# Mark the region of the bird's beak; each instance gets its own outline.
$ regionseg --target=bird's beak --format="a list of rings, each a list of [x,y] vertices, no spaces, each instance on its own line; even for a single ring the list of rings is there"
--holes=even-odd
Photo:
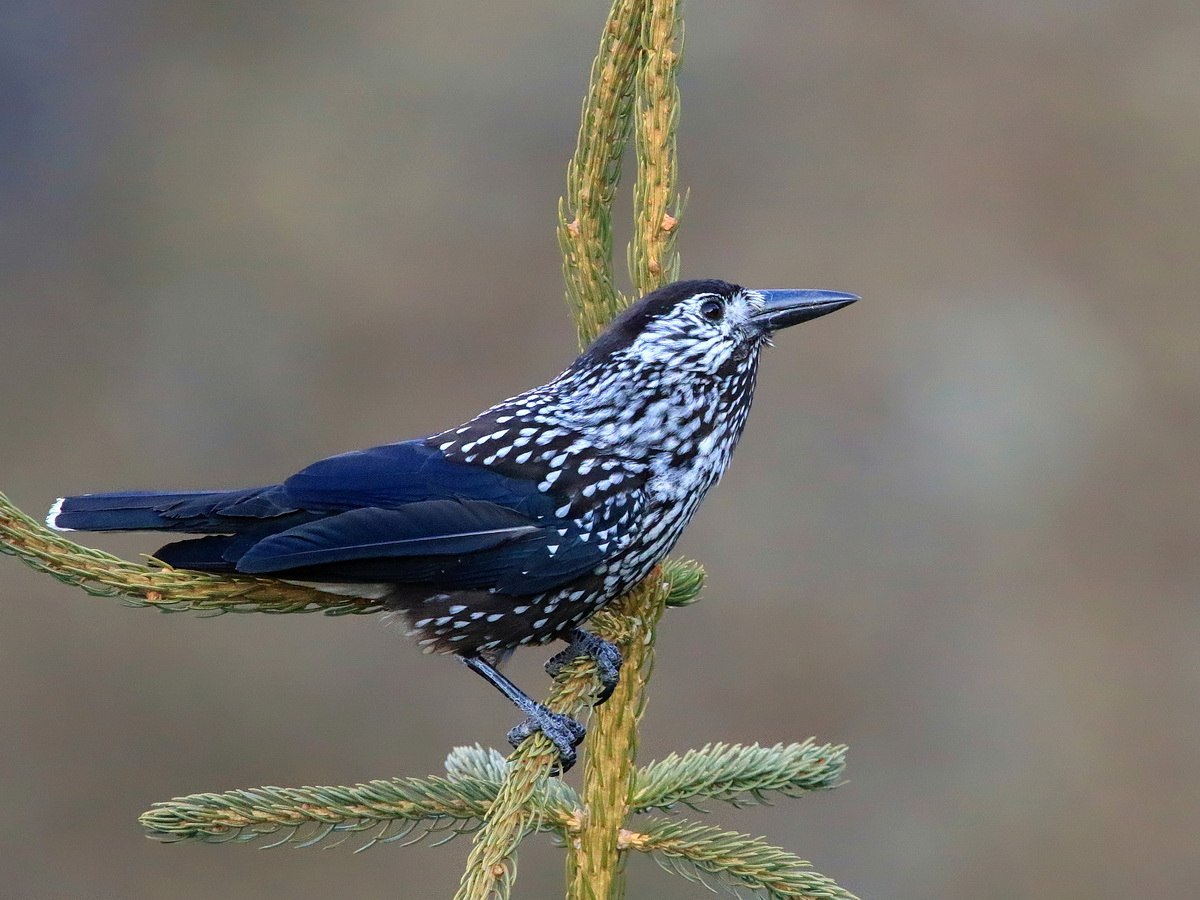
[[[779,290],[758,290],[754,292],[765,300],[763,308],[752,316],[752,320],[766,331],[771,332],[820,317],[850,304],[860,299],[857,295],[832,291],[783,289]]]

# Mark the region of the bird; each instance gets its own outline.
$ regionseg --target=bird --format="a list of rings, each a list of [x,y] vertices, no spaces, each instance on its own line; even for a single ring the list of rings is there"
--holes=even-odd
[[[49,510],[47,525],[61,531],[152,531],[202,535],[168,543],[153,556],[171,567],[210,573],[269,577],[311,586],[325,592],[375,599],[407,619],[410,634],[425,651],[453,654],[516,705],[526,718],[507,734],[513,747],[539,731],[552,741],[563,773],[573,764],[586,731],[580,723],[537,702],[499,671],[515,648],[563,640],[568,646],[545,665],[551,676],[580,654],[593,658],[600,686],[595,703],[605,702],[618,684],[622,659],[619,647],[583,628],[588,617],[641,582],[676,544],[704,497],[723,475],[743,431],[753,398],[761,352],[779,330],[828,314],[859,299],[855,294],[818,290],[752,290],[722,280],[685,280],[663,286],[630,305],[558,377],[488,408],[462,425],[421,438],[336,455],[314,463],[276,484],[235,490],[106,492],[60,497]]]

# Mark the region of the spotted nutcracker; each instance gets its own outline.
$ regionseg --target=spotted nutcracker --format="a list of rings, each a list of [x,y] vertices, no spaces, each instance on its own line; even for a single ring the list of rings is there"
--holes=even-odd
[[[579,627],[597,610],[639,583],[674,546],[706,493],[725,471],[749,413],[761,350],[777,330],[824,315],[857,300],[853,294],[806,290],[750,290],[722,281],[677,281],[634,303],[558,377],[484,411],[463,425],[431,436],[347,453],[316,462],[279,484],[232,491],[121,492],[62,497],[51,509],[46,523],[59,530],[162,531],[207,535],[165,545],[154,556],[179,569],[276,577],[334,593],[378,599],[406,616],[413,635],[425,650],[455,654],[518,705],[528,718],[508,734],[514,745],[538,730],[553,740],[567,769],[585,732],[579,723],[532,700],[496,668],[517,647],[563,639],[570,645],[547,664],[551,672],[580,652],[597,660],[604,702],[617,684],[622,659],[616,647]]]

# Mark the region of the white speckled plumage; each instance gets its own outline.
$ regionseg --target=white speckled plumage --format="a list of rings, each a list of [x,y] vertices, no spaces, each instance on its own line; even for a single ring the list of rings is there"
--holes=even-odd
[[[769,336],[751,317],[764,305],[759,294],[719,283],[675,299],[644,321],[626,340],[601,343],[552,381],[497,404],[465,424],[426,439],[451,459],[535,482],[539,491],[562,499],[554,514],[568,521],[577,540],[599,547],[605,561],[587,577],[501,608],[503,598],[478,592],[470,602],[486,604],[487,615],[462,626],[470,632],[464,642],[454,623],[430,614],[447,602],[436,598],[406,599],[414,629],[436,649],[462,654],[465,645],[482,651],[560,638],[610,600],[638,584],[675,545],[707,492],[722,477],[745,425],[755,385],[760,350]],[[706,299],[723,304],[721,320],[711,322],[699,311]],[[559,544],[548,544],[546,558],[559,554]]]

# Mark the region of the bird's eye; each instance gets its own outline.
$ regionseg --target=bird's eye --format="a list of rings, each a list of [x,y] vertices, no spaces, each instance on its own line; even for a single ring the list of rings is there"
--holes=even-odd
[[[700,307],[700,314],[707,320],[713,322],[719,321],[724,317],[725,309],[724,303],[717,299],[711,298],[704,301]]]

